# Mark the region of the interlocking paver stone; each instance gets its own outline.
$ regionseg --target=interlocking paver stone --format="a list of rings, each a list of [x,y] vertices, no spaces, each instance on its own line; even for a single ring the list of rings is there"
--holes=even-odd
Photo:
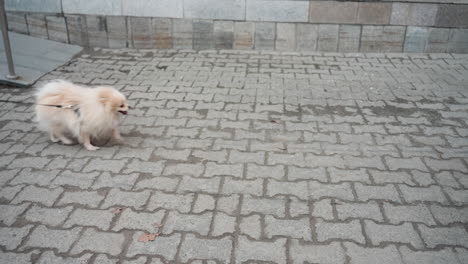
[[[287,195],[294,196],[300,199],[306,200],[308,199],[309,191],[307,184],[307,181],[287,182],[282,182],[274,180],[269,180],[267,186],[267,195],[273,197],[279,195]]]
[[[458,248],[456,249],[455,250],[457,255],[459,260],[460,260],[461,263],[463,263],[467,262],[468,258],[468,250],[462,248]]]
[[[338,242],[333,242],[327,245],[306,244],[299,240],[293,239],[289,247],[290,253],[294,264],[295,263],[334,263],[338,264],[345,263],[345,259],[346,257],[343,249]]]
[[[161,224],[162,220],[165,215],[165,211],[161,210],[154,213],[147,213],[143,212],[139,213],[134,211],[130,209],[125,209],[120,215],[117,221],[112,230],[119,231],[123,229],[138,230],[145,230],[149,232],[153,232],[157,227],[157,226]]]
[[[230,216],[224,213],[216,213],[214,217],[212,230],[211,234],[214,236],[219,236],[228,233],[230,234],[235,233],[236,223],[236,217]]]
[[[329,168],[328,170],[332,182],[337,183],[344,181],[368,182],[370,182],[369,176],[365,169],[355,170],[342,170],[334,168]]]
[[[220,261],[223,263],[227,263],[230,259],[232,248],[232,239],[229,237],[225,237],[221,239],[201,239],[192,234],[188,234],[185,238],[181,246],[180,253],[180,258],[182,262],[186,262],[193,259],[213,260]]]
[[[410,223],[404,223],[400,225],[390,225],[378,224],[368,220],[364,224],[366,232],[370,238],[373,245],[377,246],[384,242],[393,242],[397,241],[401,243],[407,243],[411,245],[415,248],[422,249],[422,242],[419,236]]]
[[[415,251],[417,252],[411,250],[407,247],[401,247],[400,250],[404,262],[409,264],[424,263],[458,263],[457,257],[454,252],[449,249],[448,248],[436,251]]]
[[[380,262],[384,260],[389,263],[394,263],[403,264],[401,257],[395,245],[392,245],[381,248],[364,247],[351,243],[346,243],[344,244],[347,253],[350,258],[350,263],[357,264],[368,264]]]
[[[195,213],[200,213],[206,210],[214,210],[215,206],[215,199],[212,195],[202,194],[198,194],[197,198],[193,206],[193,210],[191,210]]]
[[[94,182],[93,186],[91,187],[94,189],[106,188],[106,187],[110,188],[115,187],[121,188],[125,190],[128,190],[132,188],[139,175],[138,173],[124,174],[117,174],[119,175],[112,174],[108,172],[103,172]]]
[[[58,252],[64,252],[68,251],[73,244],[79,237],[79,235],[82,229],[81,227],[77,227],[72,229],[67,230],[55,229],[50,229],[45,226],[41,225],[33,230],[23,248],[53,248],[58,250]]]
[[[370,174],[372,178],[377,184],[394,183],[404,183],[411,186],[415,184],[412,179],[410,174],[409,173],[404,171],[394,172],[382,171],[374,170],[370,170]]]
[[[241,164],[232,164],[234,165],[226,164],[217,164],[212,162],[208,162],[206,166],[205,174],[205,177],[210,177],[220,175],[228,175],[236,177],[241,177],[243,173],[243,165]]]
[[[347,222],[326,222],[321,219],[317,219],[316,226],[317,240],[321,242],[332,240],[336,240],[340,239],[351,240],[357,243],[361,244],[365,244],[365,239],[362,233],[362,228],[360,222],[356,220],[354,220]]]
[[[95,180],[99,174],[99,172],[93,172],[89,173],[89,172],[84,173],[80,172],[74,172],[66,170],[67,171],[63,171],[53,180],[52,185],[55,186],[73,186],[80,187],[84,189],[89,188]]]
[[[19,246],[22,240],[29,232],[32,226],[26,226],[21,228],[9,227],[4,227],[0,228],[0,245],[4,247],[8,250],[13,250]]]
[[[20,203],[24,201],[28,201],[41,203],[47,206],[52,206],[57,199],[63,191],[63,188],[48,189],[46,188],[36,187],[33,185],[29,185],[22,190],[16,197],[13,201],[13,203]]]
[[[463,228],[459,226],[449,227],[435,227],[433,228],[422,225],[417,225],[421,233],[422,238],[427,246],[430,248],[434,248],[439,245],[449,245],[467,247],[468,245],[468,235],[467,231]]]
[[[359,183],[354,184],[358,199],[362,201],[375,200],[385,200],[390,201],[399,202],[400,200],[397,190],[394,185],[376,186],[372,186],[366,185]]]
[[[288,180],[294,181],[295,180],[301,179],[308,180],[310,179],[315,180],[322,182],[326,182],[328,181],[325,170],[324,168],[301,168],[293,166],[288,166],[288,175],[287,173]]]
[[[331,184],[324,184],[314,181],[309,181],[309,187],[310,197],[314,199],[329,198],[336,198],[344,200],[354,200],[354,196],[349,183]]]
[[[153,173],[157,175],[160,175],[164,167],[165,162],[164,161],[150,162],[141,161],[134,159],[131,163],[127,165],[127,169],[125,169],[125,173],[139,172],[148,173]]]
[[[68,220],[65,222],[64,227],[81,226],[87,226],[96,227],[102,230],[107,230],[110,225],[114,215],[108,210],[100,210],[86,209],[78,208],[70,215]]]
[[[15,185],[17,186],[9,186],[3,187],[0,191],[0,199],[8,200],[9,201],[13,199],[13,197],[15,197],[17,193],[19,193],[24,186],[20,185]]]
[[[177,212],[170,212],[167,217],[162,232],[165,234],[170,234],[174,231],[188,231],[195,232],[201,235],[207,235],[209,231],[212,218],[212,213],[208,212],[203,213],[198,215],[192,214],[181,214]]]
[[[192,192],[216,193],[218,192],[220,182],[220,178],[219,177],[207,178],[194,178],[186,176],[182,178],[181,182],[179,184],[179,189],[178,187],[179,192],[183,193]]]
[[[150,210],[158,209],[159,208],[176,210],[183,213],[189,212],[192,204],[194,200],[194,194],[168,194],[161,192],[156,191],[151,197],[147,207]]]
[[[256,198],[249,195],[245,195],[242,203],[241,210],[241,214],[247,215],[253,212],[258,212],[264,214],[269,214],[274,215],[280,217],[284,217],[285,213],[285,209],[286,203],[285,199],[279,198],[274,199],[260,198]]]
[[[261,235],[262,231],[261,222],[261,217],[258,215],[252,215],[250,216],[242,217],[240,221],[239,227],[241,234],[247,235],[251,238],[255,239],[259,239]]]
[[[21,215],[28,207],[28,203],[23,203],[25,204],[17,205],[0,205],[0,210],[3,214],[0,214],[0,222],[8,226],[12,225],[15,222],[19,215]]]
[[[439,186],[421,187],[411,187],[404,185],[400,185],[399,188],[401,191],[405,200],[408,202],[414,202],[419,201],[424,202],[428,201],[432,202],[447,203],[447,200],[444,195],[440,187]]]
[[[102,254],[98,254],[94,262],[97,263],[114,264],[115,264],[119,261],[116,259],[110,258],[106,255],[101,253]]]
[[[72,211],[72,207],[69,206],[61,208],[52,208],[42,207],[35,205],[28,210],[23,216],[27,221],[32,222],[36,222],[45,224],[51,226],[57,226],[63,223],[70,213]]]
[[[295,47],[305,51],[316,45],[342,51],[356,44],[354,37],[361,33],[367,37],[364,49],[377,51],[420,48],[411,31],[406,36],[411,45],[401,46],[405,34],[403,25],[412,21],[427,26],[421,15],[436,4],[386,3],[383,18],[374,14],[378,4],[357,2],[349,5],[356,21],[370,23],[386,19],[398,26],[355,26],[274,24],[197,20],[193,23],[172,20],[174,48],[229,48],[225,50],[166,50],[98,49],[82,53],[67,64],[45,75],[33,88],[59,77],[86,85],[113,85],[128,97],[132,108],[122,121],[121,132],[125,140],[123,145],[107,145],[92,153],[82,148],[53,143],[34,125],[34,107],[0,102],[0,205],[1,263],[134,263],[407,263],[439,262],[454,264],[467,263],[468,176],[467,109],[468,57],[458,54],[339,53],[259,51],[265,49]],[[75,33],[67,37],[74,43],[87,42],[87,37],[75,36],[85,21],[107,25],[108,36],[91,28],[91,40],[122,48],[131,36],[130,45],[142,47],[152,43],[164,46],[170,24],[167,19],[137,18],[102,18],[67,14],[54,20],[51,14],[43,22],[67,20]],[[2,85],[0,97],[15,101],[34,102],[34,89],[17,89]],[[440,43],[449,40],[448,28],[424,29],[420,32],[429,35],[428,50],[440,51]],[[143,233],[159,233],[155,240],[144,243],[137,240]],[[111,33],[126,24],[130,25],[129,36]],[[305,10],[317,16],[327,6],[310,2],[317,10]],[[233,41],[252,50],[228,50]],[[373,45],[372,37],[390,40],[386,45]],[[315,34],[317,38],[290,35],[295,31]],[[457,29],[452,35],[457,38],[464,29]],[[254,27],[259,34],[249,34]]]
[[[38,251],[31,251],[33,252],[25,253],[20,253],[2,252],[0,255],[0,262],[3,263],[16,263],[14,262],[21,263],[32,263],[32,258],[33,254],[38,253]]]
[[[136,190],[147,189],[159,190],[168,191],[175,191],[180,181],[180,179],[176,177],[151,177],[149,178],[140,178],[141,180],[137,182],[134,189]]]
[[[371,201],[366,203],[346,203],[338,202],[336,205],[336,210],[338,214],[338,218],[345,220],[349,218],[354,218],[361,219],[365,218],[372,219],[379,222],[383,221],[383,217],[379,205],[375,202]]]
[[[110,171],[116,173],[117,173],[122,169],[125,164],[125,160],[110,160],[96,159],[92,159],[90,162],[84,169],[85,172],[98,171]]]
[[[429,210],[426,206],[422,204],[414,205],[395,205],[391,203],[383,203],[383,209],[387,217],[392,224],[399,224],[405,222],[416,222],[425,223],[428,225],[434,225],[435,222]]]
[[[224,212],[231,215],[235,215],[238,210],[239,201],[240,201],[239,195],[235,194],[234,195],[224,196],[219,197],[217,201],[217,210],[220,211]]]
[[[317,201],[313,202],[313,206],[311,211],[311,215],[315,217],[319,217],[326,220],[332,220],[334,219],[333,210],[332,200],[330,199],[324,199]]]
[[[132,241],[129,247],[127,255],[130,257],[140,254],[148,254],[161,256],[168,260],[174,260],[177,250],[177,248],[181,240],[181,235],[176,233],[169,236],[159,236],[154,242],[148,243],[144,243],[137,241],[139,237],[144,233],[141,232],[136,232],[133,236]]]
[[[265,218],[265,233],[268,238],[272,238],[276,236],[286,235],[295,238],[307,240],[312,240],[311,234],[311,230],[309,224],[309,218],[304,218],[296,220],[276,219],[275,217],[266,215]]]
[[[53,179],[58,175],[59,171],[57,170],[38,172],[30,170],[32,169],[26,168],[28,169],[24,169],[12,180],[10,182],[11,185],[22,184],[33,184],[35,183],[40,186],[48,186]]]
[[[86,250],[91,250],[96,252],[105,253],[112,255],[118,255],[122,250],[122,245],[124,241],[124,237],[123,234],[119,234],[102,232],[96,231],[90,227],[84,231],[79,240],[73,247],[71,251],[73,255],[74,254],[78,254]]]
[[[135,192],[131,192],[121,191],[118,189],[111,189],[108,194],[104,202],[101,207],[105,209],[113,206],[125,206],[132,207],[136,209],[141,209],[147,201],[150,196],[151,192],[147,190],[143,191]]]
[[[58,205],[77,204],[88,206],[92,208],[94,208],[98,206],[101,201],[106,197],[96,191],[75,191],[69,192],[65,191],[59,200]]]
[[[248,164],[247,169],[246,178],[274,178],[279,180],[283,178],[285,174],[285,171],[284,166],[279,165],[275,166],[264,166],[253,164]]]
[[[196,177],[201,175],[204,169],[204,168],[203,164],[193,164],[183,163],[179,163],[177,164],[169,164],[166,166],[163,174],[166,175],[190,175]]]
[[[435,219],[444,225],[446,225],[459,222],[459,223],[463,223],[468,216],[468,208],[466,207],[461,208],[445,207],[437,205],[431,205],[430,209]]]
[[[28,157],[26,158],[19,158],[15,159],[10,163],[8,167],[11,168],[35,168],[39,169],[43,168],[46,164],[50,162],[50,159],[43,157]]]
[[[236,250],[236,263],[242,263],[247,260],[268,261],[272,261],[280,263],[286,263],[286,239],[282,238],[277,239],[274,241],[262,242],[264,241],[252,241],[244,236],[240,236],[237,249]]]
[[[93,254],[87,253],[82,256],[74,258],[72,257],[63,257],[57,256],[51,251],[47,251],[43,253],[37,261],[37,263],[44,264],[56,264],[65,263],[74,264],[87,263],[90,259],[92,255]]]
[[[289,215],[290,213],[291,217],[295,217],[304,215],[308,215],[310,211],[308,202],[306,201],[302,201],[294,197],[290,197],[289,211]]]

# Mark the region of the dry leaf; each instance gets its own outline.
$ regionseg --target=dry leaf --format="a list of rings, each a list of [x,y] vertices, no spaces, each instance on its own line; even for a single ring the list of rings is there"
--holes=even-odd
[[[152,233],[146,234],[147,233],[143,233],[138,239],[139,242],[145,242],[154,241],[157,236],[159,236],[160,233],[155,233],[157,234]]]
[[[117,214],[121,213],[124,209],[125,208],[116,207],[118,208],[114,208],[111,212],[114,214]]]

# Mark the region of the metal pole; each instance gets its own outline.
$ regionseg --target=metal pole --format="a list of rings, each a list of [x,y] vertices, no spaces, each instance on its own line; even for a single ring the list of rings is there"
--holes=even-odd
[[[13,60],[11,50],[9,37],[8,30],[8,24],[6,16],[5,7],[5,2],[4,0],[0,0],[0,24],[3,35],[3,39],[4,47],[8,65],[9,75],[6,76],[7,79],[17,79],[20,77],[16,75],[14,68]]]

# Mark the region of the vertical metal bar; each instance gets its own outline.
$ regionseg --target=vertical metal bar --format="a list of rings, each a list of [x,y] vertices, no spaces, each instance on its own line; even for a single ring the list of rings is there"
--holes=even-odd
[[[9,75],[6,76],[7,79],[17,79],[20,77],[16,75],[13,62],[9,37],[8,30],[8,24],[6,16],[5,7],[5,2],[4,0],[0,0],[0,25],[3,35],[3,39],[4,47],[8,65]]]

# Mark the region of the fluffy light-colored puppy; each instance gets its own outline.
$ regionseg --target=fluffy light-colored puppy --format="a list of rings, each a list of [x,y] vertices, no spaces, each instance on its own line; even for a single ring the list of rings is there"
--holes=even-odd
[[[52,141],[56,142],[60,141],[64,144],[72,144],[76,139],[80,143],[87,149],[91,151],[99,149],[98,147],[93,145],[92,142],[108,139],[113,139],[120,143],[124,142],[118,128],[120,116],[122,114],[126,115],[128,110],[125,96],[114,88],[101,86],[93,88],[79,86],[67,81],[60,80],[49,83],[39,89],[36,95],[36,114],[40,129],[48,132]]]

